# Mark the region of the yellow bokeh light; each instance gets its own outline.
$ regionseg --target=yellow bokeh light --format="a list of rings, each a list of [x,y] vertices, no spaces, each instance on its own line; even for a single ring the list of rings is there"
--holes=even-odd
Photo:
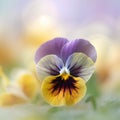
[[[55,22],[52,18],[51,16],[46,15],[42,15],[40,16],[33,21],[32,21],[28,23],[27,24],[25,30],[24,37],[23,35],[25,42],[26,43],[28,44],[26,45],[31,45],[37,47],[42,43],[55,37],[58,37],[59,35],[59,31],[57,30],[57,26]]]

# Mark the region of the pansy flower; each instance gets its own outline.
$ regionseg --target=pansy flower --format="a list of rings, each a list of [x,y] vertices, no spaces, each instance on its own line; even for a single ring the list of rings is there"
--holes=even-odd
[[[41,45],[36,52],[35,57],[36,66],[37,72],[39,78],[42,82],[41,89],[41,93],[45,100],[47,102],[52,105],[57,106],[67,105],[71,105],[75,104],[81,100],[84,96],[86,92],[86,82],[89,80],[93,73],[95,68],[94,67],[94,63],[96,60],[96,51],[93,45],[89,42],[85,40],[81,39],[77,39],[72,41],[68,41],[67,39],[63,38],[56,38],[54,39],[49,41]]]

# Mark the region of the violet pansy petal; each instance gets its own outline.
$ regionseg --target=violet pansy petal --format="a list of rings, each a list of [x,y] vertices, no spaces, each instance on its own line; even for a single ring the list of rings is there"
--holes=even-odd
[[[88,81],[94,72],[95,69],[94,64],[94,63],[91,58],[90,58],[86,55],[82,53],[75,53],[70,56],[69,57],[66,62],[66,66],[69,70],[71,75],[77,77],[79,77],[85,80],[86,81]]]
[[[36,52],[35,57],[35,61],[37,64],[39,60],[43,57],[50,54],[54,54],[58,56],[59,58],[61,50],[64,45],[68,42],[68,40],[64,38],[54,38],[54,39],[47,42],[41,45]]]
[[[68,57],[72,54],[76,52],[81,52],[85,54],[89,57],[95,62],[96,61],[96,57],[97,57],[96,51],[94,47],[89,41],[81,39],[76,39],[76,40],[68,42],[69,43],[65,44],[61,51],[61,58],[63,59],[64,63],[65,63]]]
[[[41,80],[43,80],[48,76],[55,76],[60,74],[60,70],[62,69],[64,65],[61,59],[55,55],[48,55],[42,58],[41,59],[37,64],[36,66],[38,78]]]

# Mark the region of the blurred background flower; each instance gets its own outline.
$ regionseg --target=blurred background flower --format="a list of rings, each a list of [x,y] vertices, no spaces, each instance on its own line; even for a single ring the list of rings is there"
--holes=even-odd
[[[119,120],[120,114],[120,100],[120,95],[119,97],[120,89],[120,46],[120,33],[119,35],[120,27],[120,0],[63,0],[59,1],[53,0],[52,1],[46,0],[0,0],[0,66],[2,66],[3,70],[9,79],[12,76],[10,83],[15,76],[18,69],[22,69],[27,70],[35,74],[35,70],[34,55],[36,50],[40,44],[55,37],[63,37],[67,38],[71,40],[78,38],[83,38],[88,40],[95,46],[98,55],[96,65],[96,71],[88,83],[88,93],[83,101],[75,106],[68,108],[65,107],[61,108],[53,108],[43,102],[40,98],[36,96],[36,99],[39,99],[36,104],[25,104],[20,106],[16,106],[9,108],[0,108],[0,119],[9,120],[9,119],[18,120],[22,119],[26,120],[39,119],[61,119],[61,117],[64,119],[81,119],[85,120],[90,119],[104,120],[108,119],[113,120]],[[18,83],[23,90],[23,78],[22,81]],[[0,76],[0,87],[2,84],[2,80],[3,76]],[[25,84],[29,86],[27,80],[32,78],[27,77]],[[32,87],[27,87],[34,91]]]
[[[13,105],[20,104],[28,102],[30,102],[30,100],[34,98],[37,93],[38,89],[38,85],[39,87],[37,80],[34,75],[33,75],[26,71],[27,72],[23,71],[19,71],[19,72],[17,76],[14,75],[14,80],[15,78],[17,79],[13,81],[8,78],[3,71],[1,67],[0,72],[1,81],[0,96],[0,107],[9,106]]]

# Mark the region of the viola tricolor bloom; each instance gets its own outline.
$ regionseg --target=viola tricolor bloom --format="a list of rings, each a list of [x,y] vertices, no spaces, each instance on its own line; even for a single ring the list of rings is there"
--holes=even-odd
[[[89,42],[85,40],[81,39],[77,39],[72,41],[68,41],[67,39],[63,38],[56,38],[54,39],[49,41],[41,45],[36,52],[35,57],[36,67],[38,76],[41,81],[42,81],[41,90],[42,95],[46,102],[50,104],[55,106],[70,105],[76,104],[78,102],[83,98],[86,92],[86,82],[89,80],[93,73],[95,68],[94,67],[94,63],[96,60],[96,51],[93,45]]]

